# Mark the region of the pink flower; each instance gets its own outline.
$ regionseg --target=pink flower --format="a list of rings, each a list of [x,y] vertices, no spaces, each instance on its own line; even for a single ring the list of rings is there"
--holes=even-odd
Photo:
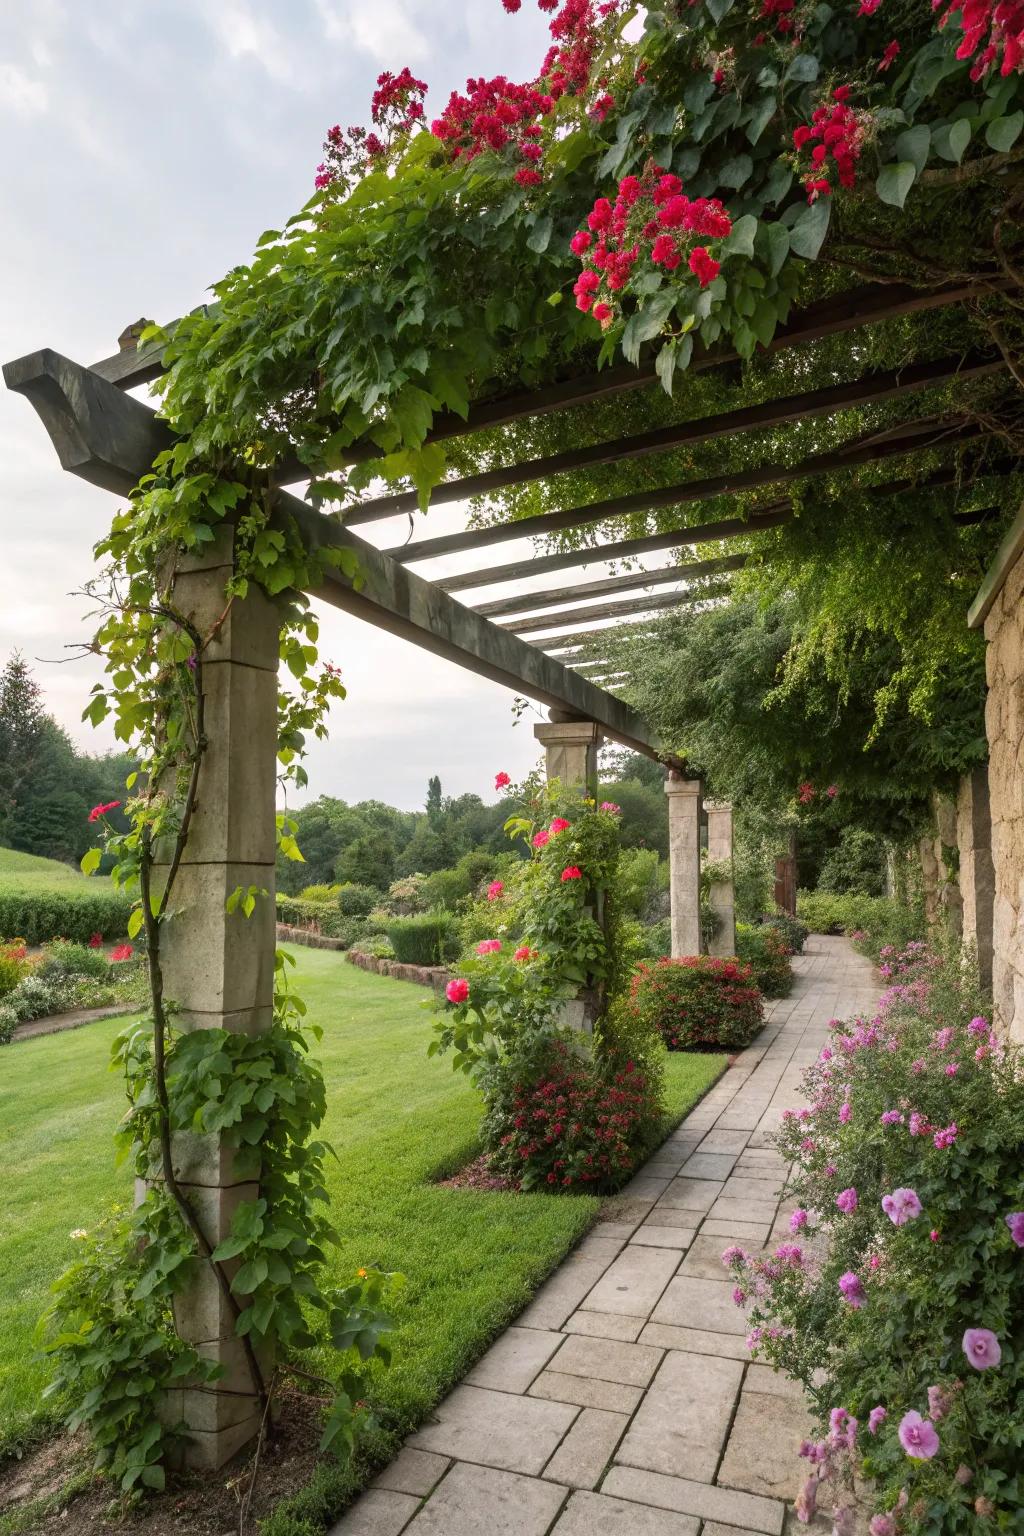
[[[552,819],[549,830],[551,835],[556,835],[569,828],[571,824],[567,819],[556,817]]]
[[[887,1214],[894,1225],[901,1226],[921,1215],[922,1207],[918,1194],[911,1188],[898,1188],[890,1195],[883,1196],[881,1203],[883,1211]]]
[[[849,1271],[840,1277],[838,1284],[843,1297],[851,1307],[858,1309],[864,1306],[867,1298],[861,1279],[855,1272]]]
[[[573,253],[581,257],[591,246],[593,239],[592,235],[587,231],[577,231],[570,243],[570,247]]]
[[[851,1213],[857,1209],[858,1201],[857,1191],[853,1186],[842,1191],[836,1198],[835,1204],[839,1209],[845,1213]]]
[[[531,959],[533,953],[528,945],[522,945],[515,950],[514,955],[514,959],[521,962]]]
[[[933,1137],[933,1142],[936,1148],[940,1150],[947,1149],[955,1143],[958,1133],[958,1127],[954,1121],[948,1127],[936,1131]]]
[[[119,800],[114,800],[110,802],[97,804],[89,813],[88,817],[89,823],[94,823],[112,810],[120,808],[122,802]]]
[[[844,1124],[848,1123],[852,1117],[852,1105],[848,1102],[844,1102],[840,1108],[838,1116],[840,1122]]]
[[[940,1447],[939,1437],[930,1421],[924,1418],[915,1411],[909,1411],[901,1420],[898,1431],[900,1442],[908,1457],[915,1460],[928,1460],[935,1456]]]
[[[872,1435],[876,1435],[881,1425],[886,1419],[888,1415],[885,1406],[879,1405],[870,1410],[868,1418],[868,1430]]]
[[[799,1521],[805,1524],[810,1523],[814,1518],[816,1511],[816,1504],[819,1479],[813,1475],[805,1480],[798,1494],[794,1507]]]
[[[975,1016],[969,1023],[967,1027],[969,1033],[973,1035],[985,1035],[988,1031],[988,1024],[986,1018],[979,1016]]]
[[[944,1070],[944,1075],[951,1077],[955,1076],[959,1070],[959,1062],[953,1062],[948,1064],[947,1064]]]
[[[929,1234],[929,1238],[932,1243],[937,1243],[940,1239],[940,1230],[932,1228]]]
[[[617,803],[606,801],[601,803],[600,810],[608,814],[617,815],[621,814],[621,808]]]
[[[1024,1248],[1024,1211],[1010,1213],[1004,1220],[1010,1232],[1011,1238],[1016,1246]]]
[[[496,774],[495,781],[495,790],[503,789],[511,784],[511,779],[509,774],[505,771],[501,771]]]
[[[869,1536],[896,1536],[897,1527],[892,1516],[884,1513],[875,1513],[869,1523]]]
[[[504,881],[497,879],[490,883],[487,889],[487,900],[494,901],[500,898],[504,889]]]
[[[549,833],[542,829],[535,834],[532,840],[532,845],[536,848],[541,848],[547,845],[549,841]]]
[[[721,1255],[721,1262],[727,1268],[736,1263],[744,1261],[748,1258],[744,1249],[738,1245],[731,1245],[724,1250]]]
[[[941,1385],[934,1385],[927,1388],[928,1408],[929,1415],[934,1422],[940,1422],[949,1412],[952,1406],[952,1398],[949,1392]]]
[[[96,949],[102,947],[103,941],[103,935],[99,932],[92,933],[88,942],[90,948]]]
[[[900,1124],[904,1124],[904,1116],[899,1110],[890,1110],[883,1113],[880,1118],[883,1125],[888,1126]]]
[[[122,943],[113,949],[110,958],[112,962],[121,962],[130,959],[134,952],[132,944],[127,943]]]
[[[582,879],[582,871],[576,866],[569,866],[562,870],[561,879],[563,883],[571,881]]]
[[[973,1368],[979,1371],[998,1366],[1001,1359],[1001,1349],[998,1339],[992,1331],[982,1328],[974,1328],[965,1331],[962,1342],[963,1351],[968,1361]]]
[[[741,1287],[736,1286],[732,1292],[732,1299],[737,1306],[743,1306],[747,1299],[746,1294]]]
[[[466,1002],[469,996],[469,982],[464,979],[453,979],[448,982],[446,989],[446,997],[450,1003],[459,1004]]]
[[[789,1223],[791,1232],[795,1234],[806,1227],[808,1219],[808,1212],[802,1208],[798,1208],[791,1214]]]
[[[697,246],[690,253],[688,264],[691,272],[697,277],[701,287],[705,288],[713,282],[720,272],[720,263],[710,256],[706,248],[702,246]]]
[[[476,952],[482,956],[500,951],[502,947],[502,941],[495,939],[481,940],[476,947]]]
[[[831,783],[826,790],[826,795],[829,800],[834,800],[839,794],[839,789],[837,785]]]

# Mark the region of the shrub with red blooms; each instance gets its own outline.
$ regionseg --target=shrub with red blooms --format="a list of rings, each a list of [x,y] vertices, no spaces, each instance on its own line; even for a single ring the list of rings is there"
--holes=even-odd
[[[685,197],[681,179],[649,161],[641,176],[630,175],[620,181],[615,201],[599,197],[587,219],[587,228],[577,231],[570,242],[573,253],[581,258],[584,267],[574,287],[577,307],[607,325],[614,316],[615,296],[632,280],[636,266],[644,262],[672,273],[685,261],[702,288],[708,286],[718,274],[721,265],[710,253],[705,242],[725,238],[732,230],[732,221],[719,199]]]
[[[392,150],[406,142],[413,129],[424,121],[424,100],[428,85],[416,78],[407,66],[398,72],[384,71],[377,77],[377,87],[371,99],[371,116],[375,131],[351,125],[345,134],[338,124],[329,129],[323,145],[324,160],[318,165],[314,183],[316,190],[324,190],[333,186],[345,189],[364,172],[384,162]]]
[[[892,960],[893,982],[871,1016],[838,1023],[802,1082],[803,1109],[785,1111],[777,1143],[790,1168],[791,1239],[764,1256],[750,1258],[735,1244],[722,1255],[737,1284],[733,1299],[748,1310],[750,1350],[805,1383],[818,1416],[818,1434],[801,1447],[809,1469],[796,1509],[803,1522],[830,1505],[837,1530],[851,1531],[854,1493],[868,1491],[871,1536],[963,1536],[1024,1530],[1021,1402],[1024,1395],[1024,1063],[1020,1051],[995,1037],[970,967],[958,950],[943,957],[914,944]]]
[[[793,143],[809,203],[821,195],[830,195],[833,190],[832,173],[844,189],[853,189],[856,182],[856,165],[871,130],[872,118],[870,113],[855,110],[848,105],[850,86],[843,85],[834,89],[830,105],[820,105],[813,111],[811,125],[799,125],[793,132]]]
[[[941,28],[949,24],[962,28],[963,38],[955,54],[958,59],[974,58],[971,74],[972,80],[978,81],[998,63],[1001,76],[1024,71],[1024,0],[937,0],[932,0],[932,9],[940,14],[937,22]]]
[[[563,1037],[540,1041],[535,1051],[518,1053],[495,1080],[484,1122],[484,1141],[492,1149],[491,1166],[516,1179],[525,1190],[537,1187],[593,1191],[615,1188],[630,1174],[640,1157],[644,1134],[657,1113],[657,1100],[646,1075],[632,1061],[602,1063]]]
[[[735,960],[703,955],[641,964],[631,983],[629,1010],[635,1021],[656,1028],[668,1049],[740,1049],[752,1042],[764,1023],[762,997],[754,983],[752,968]]]

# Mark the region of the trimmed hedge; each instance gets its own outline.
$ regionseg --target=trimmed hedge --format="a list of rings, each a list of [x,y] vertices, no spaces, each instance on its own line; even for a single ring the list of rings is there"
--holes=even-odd
[[[765,998],[774,999],[788,997],[794,980],[789,950],[783,935],[774,925],[754,926],[738,924],[736,931],[736,950],[738,958],[751,967],[757,987]]]
[[[633,977],[628,1007],[635,1020],[656,1028],[669,1050],[726,1048],[732,1050],[744,1048],[755,1038],[763,1024],[763,1004],[750,967],[735,960],[702,955],[641,965]]]
[[[461,948],[458,922],[453,914],[442,908],[413,916],[394,919],[388,926],[387,933],[397,959],[400,963],[424,966],[443,965],[457,958]]]
[[[86,944],[94,933],[101,933],[105,940],[114,940],[125,936],[133,902],[131,896],[98,882],[96,891],[21,891],[0,886],[0,937],[8,939],[19,937],[31,945],[38,945],[56,938],[64,938]]]
[[[877,898],[851,893],[839,895],[818,891],[800,891],[797,900],[798,915],[815,933],[858,935],[858,942],[863,951],[877,959],[879,950],[888,944],[902,950],[910,941],[926,937],[927,926],[921,909],[889,898]]]
[[[366,933],[366,921],[361,918],[345,916],[340,910],[336,901],[312,901],[278,895],[276,901],[278,922],[294,928],[302,929],[341,941],[343,947],[350,947]]]

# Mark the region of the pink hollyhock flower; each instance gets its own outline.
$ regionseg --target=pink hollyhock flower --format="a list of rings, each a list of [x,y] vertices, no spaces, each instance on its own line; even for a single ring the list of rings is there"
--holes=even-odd
[[[859,1276],[855,1272],[849,1271],[840,1277],[838,1284],[843,1297],[851,1307],[858,1309],[864,1306],[867,1299],[863,1284]]]
[[[914,1460],[928,1460],[935,1456],[940,1447],[939,1437],[930,1421],[923,1418],[917,1411],[909,1411],[901,1420],[898,1431],[899,1440],[908,1457]]]
[[[858,1203],[857,1191],[853,1186],[842,1191],[836,1198],[835,1203],[838,1209],[846,1213],[851,1213],[857,1209]]]
[[[495,790],[503,789],[511,784],[511,779],[509,774],[504,771],[500,771],[495,778]]]
[[[936,1148],[940,1150],[947,1149],[955,1143],[958,1135],[958,1125],[954,1122],[947,1127],[936,1131],[933,1137],[933,1142]]]
[[[1024,1248],[1024,1211],[1012,1212],[1004,1218],[1010,1232],[1011,1238],[1016,1246]]]
[[[830,1414],[830,1428],[837,1441],[850,1449],[854,1448],[858,1424],[858,1420],[842,1408],[834,1408]]]
[[[973,1368],[979,1371],[999,1366],[1001,1359],[1001,1347],[995,1334],[990,1330],[982,1328],[966,1329],[962,1342],[963,1352]]]
[[[802,1208],[798,1208],[791,1214],[789,1223],[791,1232],[796,1233],[800,1231],[806,1227],[808,1220],[808,1212]]]
[[[451,979],[446,986],[446,997],[450,1003],[459,1004],[466,1002],[469,996],[469,984],[466,979]]]
[[[504,881],[497,879],[490,883],[487,889],[487,897],[490,902],[499,899],[503,892],[504,888]]]
[[[876,1435],[881,1425],[888,1416],[886,1407],[879,1405],[871,1409],[868,1418],[868,1430],[872,1435]]]
[[[538,849],[546,846],[549,841],[549,833],[545,830],[540,830],[534,836],[532,840],[532,845]]]
[[[923,1207],[915,1190],[908,1188],[898,1188],[890,1195],[883,1196],[881,1203],[883,1211],[887,1214],[894,1225],[901,1226],[920,1215]]]
[[[130,959],[134,952],[132,944],[127,943],[123,943],[114,948],[110,957],[112,962],[121,962]]]
[[[582,879],[582,871],[576,866],[568,866],[563,871],[561,877],[562,882],[567,882]]]
[[[568,820],[558,817],[554,817],[550,825],[550,835],[556,835],[569,828],[571,824]]]
[[[502,941],[495,939],[481,940],[476,947],[476,951],[479,955],[483,956],[500,951],[502,947]]]

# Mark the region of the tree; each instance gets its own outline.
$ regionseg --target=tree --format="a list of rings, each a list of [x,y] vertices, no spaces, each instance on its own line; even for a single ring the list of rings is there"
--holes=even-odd
[[[428,820],[432,826],[436,828],[442,816],[442,787],[440,777],[435,775],[429,779],[426,803],[426,812]]]
[[[0,676],[0,837],[8,838],[23,792],[36,766],[46,721],[40,690],[20,652],[15,649]]]

